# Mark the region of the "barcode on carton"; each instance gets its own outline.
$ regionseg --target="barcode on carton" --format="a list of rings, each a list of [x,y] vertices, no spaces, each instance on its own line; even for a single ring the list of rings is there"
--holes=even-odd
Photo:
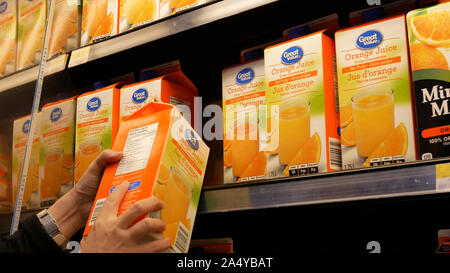
[[[94,207],[94,209],[90,220],[88,225],[91,226],[93,225],[99,214],[104,204],[107,199],[108,198],[104,198],[102,199],[98,199]]]
[[[331,169],[340,170],[341,170],[342,166],[342,164],[341,143],[339,139],[331,138],[330,136],[329,141],[329,164]]]
[[[188,246],[189,242],[189,232],[184,225],[180,222],[177,233],[176,238],[174,244],[174,248],[177,252],[186,253],[187,251]]]

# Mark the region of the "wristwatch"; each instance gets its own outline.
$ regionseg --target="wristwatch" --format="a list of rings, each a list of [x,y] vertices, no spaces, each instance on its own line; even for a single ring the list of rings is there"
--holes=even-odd
[[[67,240],[63,234],[61,233],[59,228],[54,219],[50,214],[47,209],[45,209],[37,214],[37,216],[42,225],[44,229],[48,234],[55,242],[58,246],[65,250],[67,245]]]

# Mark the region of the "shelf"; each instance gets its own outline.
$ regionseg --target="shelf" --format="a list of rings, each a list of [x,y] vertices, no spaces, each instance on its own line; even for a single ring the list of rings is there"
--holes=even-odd
[[[39,69],[39,65],[36,65],[21,71],[19,71],[10,75],[0,79],[0,93],[6,91],[15,87],[23,85],[31,82],[37,79]],[[56,57],[52,59],[47,62],[45,72],[46,76],[48,76],[62,71],[66,68],[66,64],[68,59],[68,54],[64,54]]]
[[[66,62],[69,68],[73,67],[124,51],[157,40],[194,28],[225,18],[275,2],[278,0],[257,0],[251,1],[229,0],[218,1],[210,4],[163,19],[147,26],[141,27],[129,32],[118,35],[106,40],[84,47],[72,51],[70,59],[66,58],[66,54],[48,61],[46,69],[46,76],[60,72],[66,68]],[[0,79],[0,92],[35,81],[38,73],[39,65],[22,70]],[[72,57],[78,55],[78,59]]]
[[[422,195],[450,191],[448,179],[436,182],[436,164],[450,164],[450,158],[430,161],[421,161],[368,169],[362,169],[334,172],[294,178],[286,178],[281,180],[246,183],[207,188],[203,190],[198,210],[200,214],[283,207],[324,203],[392,197],[414,195]]]

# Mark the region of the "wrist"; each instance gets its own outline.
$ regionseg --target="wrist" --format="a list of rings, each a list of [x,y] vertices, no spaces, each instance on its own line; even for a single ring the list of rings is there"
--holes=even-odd
[[[48,211],[54,219],[59,228],[61,233],[69,240],[75,233],[83,227],[84,222],[79,212],[78,205],[71,193],[69,192],[55,202],[52,206],[48,208]]]

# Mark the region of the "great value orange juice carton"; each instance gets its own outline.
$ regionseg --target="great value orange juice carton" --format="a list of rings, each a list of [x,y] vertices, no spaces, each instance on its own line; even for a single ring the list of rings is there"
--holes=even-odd
[[[119,32],[121,33],[140,26],[150,23],[159,19],[159,0],[119,0],[120,4],[120,8],[119,12],[120,16],[119,25]]]
[[[61,53],[65,53],[77,48],[80,46],[81,17],[81,1],[77,0],[54,0],[54,11],[51,34],[49,44],[49,58]]]
[[[224,69],[222,73],[222,81],[224,132],[223,148],[224,160],[224,183],[230,183],[251,181],[263,179],[267,177],[267,159],[259,140],[259,120],[266,117],[259,117],[259,106],[265,104],[264,71],[264,58],[260,59],[229,67]]]
[[[0,77],[11,73],[16,70],[16,46],[17,24],[17,0],[4,0],[0,2]]]
[[[153,100],[169,103],[175,105],[181,104],[189,107],[192,117],[187,119],[193,120],[194,108],[194,97],[198,95],[198,90],[193,84],[181,71],[178,71],[155,78],[123,86],[120,90],[120,122],[146,105]]]
[[[123,151],[123,157],[119,162],[106,167],[94,204],[85,229],[84,236],[88,235],[105,201],[114,188],[125,181],[129,182],[128,192],[123,199],[119,208],[118,215],[122,214],[138,200],[154,196],[164,201],[164,208],[158,213],[150,215],[150,217],[159,218],[165,222],[166,226],[163,236],[171,239],[171,252],[187,252],[191,236],[209,153],[208,147],[182,116],[175,106],[163,103],[150,103],[121,124],[117,137],[112,149],[116,151]]]
[[[191,8],[208,3],[208,2],[212,2],[214,0],[159,0],[160,2],[160,18],[162,18]]]
[[[343,168],[348,169],[384,165],[415,160],[415,149],[413,115],[406,31],[405,17],[403,15],[376,21],[359,26],[336,31],[336,51],[341,130]]]
[[[275,176],[295,176],[337,170],[341,169],[340,152],[340,138],[338,133],[339,119],[336,103],[335,88],[334,63],[335,53],[333,40],[325,34],[323,30],[269,47],[265,49],[265,83],[267,111],[267,125],[270,142],[274,145],[267,150],[271,155],[268,164]]]
[[[450,95],[450,34],[449,30],[450,16],[450,3],[444,3],[430,7],[411,11],[407,15],[410,61],[414,86],[417,134],[417,157],[420,159],[430,159],[440,157],[450,156],[450,105],[449,101]]]
[[[18,188],[20,181],[28,135],[31,126],[30,115],[14,120],[13,127],[12,154],[12,174],[13,196],[13,206],[16,201]],[[40,142],[39,137],[40,133],[39,130],[40,114],[39,114],[33,121],[38,123],[35,128],[35,131],[32,148],[23,198],[23,206],[27,209],[40,208],[39,179]]]
[[[77,183],[89,166],[102,151],[111,148],[117,133],[119,122],[119,109],[120,91],[117,83],[91,92],[82,94],[77,98],[75,140],[75,169],[74,179]]]
[[[43,44],[45,29],[45,25],[47,10],[46,0],[18,0],[18,13],[17,60],[17,71],[39,63],[40,61],[40,55]]]
[[[41,207],[51,206],[58,198],[70,190],[73,186],[74,147],[75,131],[76,97],[48,104],[42,107],[40,125],[41,125],[40,134],[40,191]]]
[[[333,34],[339,27],[338,15],[334,12],[333,14],[310,21],[294,27],[292,27],[283,31],[283,38],[285,41],[319,31],[326,29],[326,33]]]
[[[82,46],[105,39],[117,34],[118,32],[119,4],[119,0],[83,0],[82,18],[81,37],[81,46]]]
[[[12,194],[11,173],[11,151],[10,138],[4,134],[0,134],[0,212],[7,212],[11,211],[12,207]]]

